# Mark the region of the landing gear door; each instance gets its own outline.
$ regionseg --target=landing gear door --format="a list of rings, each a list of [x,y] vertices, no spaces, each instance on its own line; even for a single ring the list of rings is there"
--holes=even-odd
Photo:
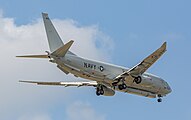
[[[130,75],[129,75],[125,77],[125,81],[123,82],[127,85],[131,85],[130,86],[134,83],[134,78]]]

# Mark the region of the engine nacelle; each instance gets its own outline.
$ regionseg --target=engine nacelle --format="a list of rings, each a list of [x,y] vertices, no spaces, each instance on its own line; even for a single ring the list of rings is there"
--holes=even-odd
[[[102,95],[107,96],[114,96],[115,95],[115,91],[105,86],[103,86],[103,88],[104,94]]]

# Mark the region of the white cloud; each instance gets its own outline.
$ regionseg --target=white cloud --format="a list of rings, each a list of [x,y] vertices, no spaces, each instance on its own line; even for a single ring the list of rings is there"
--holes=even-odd
[[[106,35],[100,31],[99,30],[98,26],[95,25],[82,27],[77,27],[80,26],[78,23],[72,20],[64,20],[66,21],[60,20],[55,20],[55,25],[57,29],[64,41],[68,41],[72,39],[76,41],[71,49],[76,53],[81,56],[86,57],[93,59],[104,60],[108,60],[108,57],[110,57],[111,52],[113,48],[113,44],[109,36]]]
[[[59,87],[38,86],[26,84],[18,83],[18,80],[22,79],[43,80],[50,81],[71,80],[75,78],[70,75],[68,76],[58,70],[55,65],[48,63],[48,60],[32,59],[28,60],[15,58],[16,55],[27,54],[33,54],[44,53],[44,51],[48,50],[48,44],[42,20],[37,20],[37,21],[26,25],[18,26],[14,23],[14,19],[10,18],[4,18],[1,14],[0,19],[0,57],[1,55],[0,64],[0,71],[1,75],[0,88],[0,94],[1,98],[0,103],[0,119],[3,120],[19,119],[20,120],[24,119],[28,113],[34,114],[43,112],[44,113],[48,112],[51,107],[60,102],[68,101],[73,98],[68,94],[71,93],[73,89],[66,89]],[[75,40],[74,46],[70,49],[76,53],[82,56],[93,59],[102,60],[108,60],[109,55],[108,54],[112,49],[113,45],[111,39],[100,31],[97,26],[83,26],[79,27],[75,21],[71,20],[52,20],[65,42],[71,39]],[[34,117],[30,120],[48,120],[50,119],[45,113],[45,116]],[[96,45],[101,42],[101,45]]]
[[[97,115],[99,114],[92,108],[90,104],[81,102],[77,101],[79,102],[76,102],[72,104],[68,107],[66,112],[67,114],[68,120],[105,120],[105,119],[104,115],[99,115],[101,114]]]

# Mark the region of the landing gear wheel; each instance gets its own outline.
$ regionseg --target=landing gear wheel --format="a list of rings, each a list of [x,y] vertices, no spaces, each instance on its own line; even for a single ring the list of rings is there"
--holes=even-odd
[[[157,99],[158,102],[162,102],[162,99],[160,98]]]
[[[158,97],[161,98],[163,96],[160,94],[158,94]]]
[[[104,90],[101,89],[100,92],[101,96],[102,95],[104,94]]]
[[[97,96],[104,95],[104,91],[102,86],[98,87],[97,86],[96,93]]]
[[[119,90],[122,90],[127,88],[126,84],[122,84],[118,85]]]
[[[143,79],[139,76],[137,77],[135,77],[134,80],[136,84],[140,84],[142,80]]]
[[[127,86],[126,84],[122,84],[124,90],[125,88],[126,90]]]
[[[99,90],[97,90],[96,93],[97,96],[100,96],[101,94]]]
[[[119,90],[123,90],[123,85],[118,85]]]

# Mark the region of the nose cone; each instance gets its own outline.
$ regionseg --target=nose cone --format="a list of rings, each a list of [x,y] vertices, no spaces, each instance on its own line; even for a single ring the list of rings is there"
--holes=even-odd
[[[167,89],[167,94],[171,93],[172,91],[172,90],[168,84]]]
[[[172,90],[168,83],[166,81],[166,91],[165,89],[166,93],[167,94],[168,94],[172,92]]]
[[[168,94],[172,92],[172,90],[168,83],[167,82],[163,80],[164,90],[163,88],[164,94]]]

